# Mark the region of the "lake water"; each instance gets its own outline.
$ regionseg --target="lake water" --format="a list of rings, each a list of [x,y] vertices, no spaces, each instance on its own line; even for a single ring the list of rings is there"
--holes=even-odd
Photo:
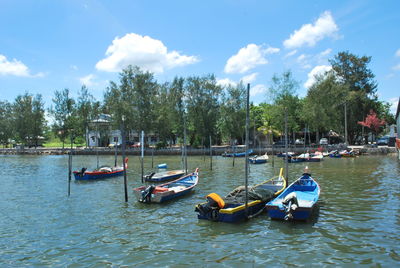
[[[400,267],[400,165],[395,156],[363,156],[352,159],[326,159],[320,163],[308,163],[309,169],[322,188],[318,214],[311,222],[291,222],[271,221],[265,214],[246,222],[235,224],[220,223],[198,220],[194,208],[196,204],[204,201],[207,194],[215,192],[223,196],[236,187],[244,184],[244,159],[236,159],[234,168],[230,158],[213,157],[213,171],[209,167],[209,157],[195,156],[188,159],[189,170],[200,168],[199,183],[193,194],[166,204],[140,204],[134,199],[132,188],[140,185],[140,164],[138,156],[130,156],[128,174],[129,202],[124,202],[123,177],[90,182],[71,182],[71,196],[67,198],[67,184],[68,156],[0,156],[0,267],[42,266],[61,267],[117,267],[121,266],[150,267],[168,266],[173,267],[216,267],[317,266],[367,266]],[[283,164],[282,158],[275,158],[275,164],[251,165],[249,184],[256,184],[278,173]],[[79,169],[83,166],[93,169],[96,165],[96,156],[73,156],[73,169]],[[182,168],[179,156],[156,156],[153,164],[168,163],[170,169]],[[300,176],[305,164],[290,164],[289,177],[291,181]],[[114,156],[100,156],[100,164],[114,164]],[[151,156],[145,159],[145,171],[151,171]]]

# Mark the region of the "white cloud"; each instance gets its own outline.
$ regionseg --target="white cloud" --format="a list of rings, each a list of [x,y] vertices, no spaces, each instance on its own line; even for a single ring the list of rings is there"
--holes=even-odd
[[[325,50],[320,53],[319,54],[320,57],[324,57],[328,55],[332,52],[332,49],[329,48]]]
[[[297,61],[301,66],[303,69],[307,69],[311,68],[310,62],[310,58],[312,58],[308,55],[302,54],[301,55],[297,57]]]
[[[69,67],[73,70],[77,71],[78,69],[79,68],[75,65],[72,65]]]
[[[398,64],[394,66],[391,68],[396,71],[400,70],[400,64]]]
[[[400,49],[398,49],[395,54],[396,57],[400,57]]]
[[[254,81],[255,81],[256,77],[257,79],[258,73],[253,73],[248,75],[247,75],[243,77],[242,78],[241,80],[243,83],[245,85]]]
[[[389,101],[389,102],[391,106],[390,105],[390,110],[392,114],[396,115],[397,109],[397,107],[399,103],[399,98],[391,98]]]
[[[310,88],[316,81],[315,76],[324,74],[332,69],[332,67],[328,65],[321,65],[314,67],[308,74],[308,78],[304,85],[305,88]]]
[[[288,57],[295,55],[297,52],[297,50],[293,50],[291,51],[285,55],[285,58]]]
[[[230,86],[236,86],[237,84],[237,83],[229,79],[230,78],[227,78],[223,79],[218,79],[216,84],[223,87]]]
[[[266,86],[261,84],[259,84],[255,85],[256,86],[250,88],[250,96],[254,96],[268,92],[267,91],[267,90]]]
[[[275,48],[269,47],[265,49],[262,45],[249,44],[245,47],[240,49],[237,54],[230,57],[227,62],[224,69],[225,73],[244,73],[254,68],[259,65],[267,64],[268,62],[265,56],[268,54],[278,53],[280,50],[279,48]]]
[[[285,48],[291,49],[301,47],[305,45],[312,47],[319,41],[327,37],[332,37],[337,38],[337,33],[339,29],[334,20],[330,12],[326,10],[315,22],[314,24],[306,24],[302,26],[299,30],[295,30],[294,34],[291,34],[289,39],[285,40],[283,44],[284,44]]]
[[[80,78],[79,79],[81,84],[89,87],[97,84],[94,82],[95,76],[96,75],[90,74],[88,75]]]
[[[96,69],[109,72],[118,72],[129,65],[135,65],[145,70],[157,73],[161,73],[166,69],[182,66],[195,63],[199,60],[196,56],[191,56],[181,55],[179,52],[175,51],[168,52],[167,48],[160,40],[154,39],[148,36],[142,36],[134,33],[130,33],[120,38],[116,37],[107,49],[105,58],[101,60],[96,64]]]
[[[17,76],[30,77],[32,76],[29,71],[29,68],[24,64],[20,61],[13,59],[12,61],[8,61],[6,57],[6,56],[0,54],[0,75],[12,75]],[[39,76],[43,76],[42,72],[41,74],[40,72]]]

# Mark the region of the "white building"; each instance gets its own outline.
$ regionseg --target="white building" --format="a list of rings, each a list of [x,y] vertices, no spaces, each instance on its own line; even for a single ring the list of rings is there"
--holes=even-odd
[[[112,124],[112,119],[110,115],[105,114],[101,114],[98,119],[93,120],[90,124],[90,130],[86,130],[86,135],[87,143],[89,147],[102,147],[120,145],[122,144],[122,137],[121,130],[113,129]],[[129,131],[127,135],[127,144],[132,146],[136,143],[140,143],[140,134],[135,131]],[[155,145],[159,140],[159,136],[153,133],[148,133],[150,134],[145,134],[146,138],[146,144]]]

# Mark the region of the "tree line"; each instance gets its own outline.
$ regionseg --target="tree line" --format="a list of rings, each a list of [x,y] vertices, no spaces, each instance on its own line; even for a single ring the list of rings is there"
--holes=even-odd
[[[47,111],[54,121],[51,125],[44,119],[46,111],[41,94],[34,95],[27,93],[17,96],[14,102],[0,101],[0,142],[4,146],[13,141],[36,146],[40,137],[46,137],[46,133],[52,133],[64,143],[68,143],[72,140],[85,140],[85,133],[91,127],[90,123],[101,114],[111,114],[114,129],[151,133],[157,134],[163,146],[180,142],[186,127],[189,144],[194,147],[209,146],[209,136],[214,144],[229,143],[233,141],[243,144],[245,133],[245,110],[246,88],[242,83],[223,87],[217,83],[215,76],[211,74],[200,76],[176,77],[170,82],[158,83],[151,72],[146,72],[135,66],[129,66],[120,72],[118,82],[111,81],[105,90],[103,100],[95,100],[86,86],[82,86],[76,99],[72,97],[69,89],[55,90],[51,106]],[[283,133],[284,115],[286,110],[288,115],[288,127],[294,138],[306,130],[312,133],[316,143],[331,130],[341,134],[347,133],[348,143],[353,143],[360,139],[368,130],[368,126],[360,123],[373,111],[377,117],[387,123],[394,123],[394,117],[389,111],[389,104],[379,100],[376,93],[378,85],[372,72],[368,66],[372,58],[365,56],[359,57],[345,50],[337,54],[330,60],[331,70],[318,76],[303,99],[298,96],[299,83],[290,71],[286,71],[281,74],[276,74],[272,77],[265,102],[258,105],[251,105],[250,118],[251,137],[255,142],[261,137],[271,142]],[[377,134],[380,130],[375,128],[370,130]]]

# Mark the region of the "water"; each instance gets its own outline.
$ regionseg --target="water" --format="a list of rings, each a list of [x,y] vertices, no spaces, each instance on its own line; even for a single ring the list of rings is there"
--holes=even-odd
[[[326,159],[320,163],[308,163],[309,169],[320,184],[322,190],[320,198],[319,214],[308,223],[270,221],[265,214],[242,224],[226,224],[198,220],[193,206],[205,200],[204,196],[212,192],[224,195],[244,182],[244,159],[236,159],[234,168],[231,160],[220,157],[213,158],[213,170],[209,171],[209,157],[188,157],[189,170],[200,167],[200,181],[194,193],[184,198],[165,204],[138,204],[130,190],[140,184],[140,164],[138,156],[130,156],[128,175],[129,203],[124,203],[123,176],[99,181],[71,183],[71,196],[67,198],[67,156],[0,156],[0,267],[38,266],[67,267],[117,267],[121,266],[152,267],[166,266],[181,267],[193,266],[197,267],[290,266],[377,266],[392,267],[400,265],[400,164],[394,156],[364,156],[353,159]],[[255,184],[277,174],[284,161],[275,157],[275,168],[270,164],[251,166],[249,182]],[[73,167],[78,170],[83,165],[92,169],[96,164],[96,156],[74,156]],[[179,156],[154,157],[154,166],[160,163],[168,163],[170,169],[182,168]],[[289,177],[291,181],[301,174],[305,164],[290,164]],[[100,164],[114,164],[113,156],[100,156]],[[145,171],[151,171],[151,156],[145,160]]]

